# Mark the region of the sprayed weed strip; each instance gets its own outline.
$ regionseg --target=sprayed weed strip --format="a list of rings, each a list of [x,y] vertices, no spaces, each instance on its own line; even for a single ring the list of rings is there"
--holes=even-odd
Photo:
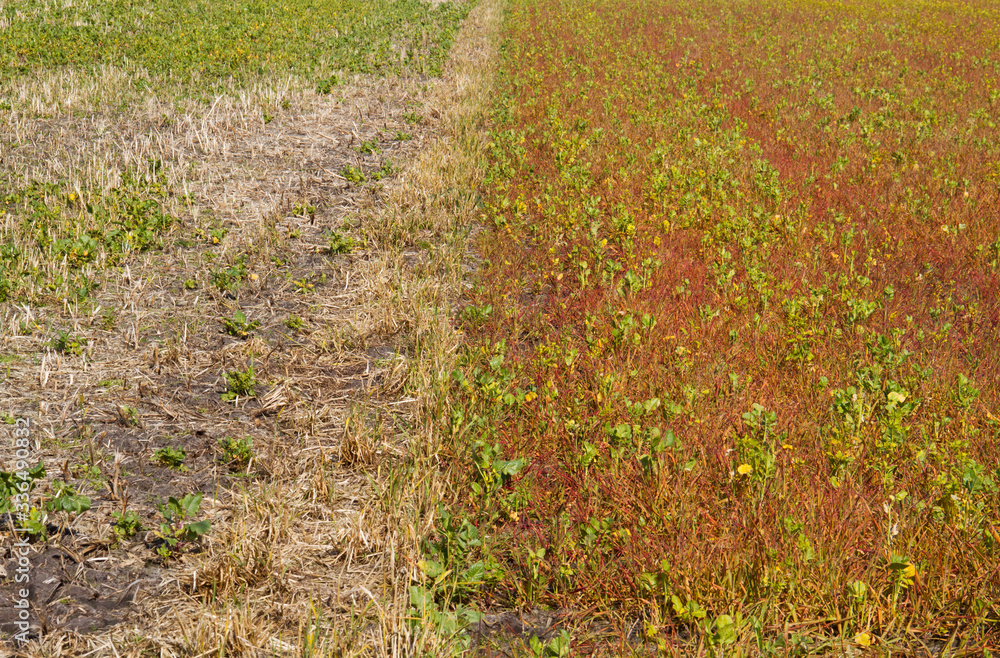
[[[998,216],[995,33],[995,8],[984,3],[949,8],[918,2],[816,3],[511,2],[501,90],[495,109],[480,269],[460,316],[469,344],[453,377],[454,404],[442,430],[450,437],[457,496],[422,564],[429,591],[475,607],[560,610],[568,625],[589,618],[611,653],[639,648],[777,655],[878,648],[903,651],[978,650],[997,644],[998,470]],[[562,656],[567,636],[547,626],[529,650]],[[574,640],[582,651],[596,641],[582,629]]]

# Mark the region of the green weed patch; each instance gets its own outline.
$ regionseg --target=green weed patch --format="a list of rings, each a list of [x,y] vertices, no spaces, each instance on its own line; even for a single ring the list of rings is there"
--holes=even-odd
[[[146,169],[123,172],[119,185],[109,190],[79,190],[66,183],[30,183],[13,192],[0,196],[0,213],[7,241],[0,248],[0,301],[55,298],[83,299],[100,283],[99,270],[117,264],[130,254],[145,251],[160,246],[161,236],[176,219],[164,211],[164,203],[168,195],[166,179],[158,163],[151,163]]]
[[[28,0],[0,8],[0,74],[30,73],[35,68],[113,66],[132,63],[155,75],[217,79],[280,72],[316,74],[331,70],[371,73],[406,71],[437,75],[460,20],[469,8],[463,3],[446,2],[434,5],[416,0],[382,0],[374,2],[301,0],[279,3],[268,0],[251,0],[235,6],[206,0],[155,2],[114,1],[55,4],[38,0]]]

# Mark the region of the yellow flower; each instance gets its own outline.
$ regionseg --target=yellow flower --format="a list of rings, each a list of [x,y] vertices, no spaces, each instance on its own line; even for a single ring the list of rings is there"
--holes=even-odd
[[[250,273],[249,275],[249,279],[252,281],[256,281],[260,278],[259,277],[256,273]]]
[[[746,476],[752,473],[753,469],[751,465],[743,463],[737,468],[737,472],[741,475]]]
[[[537,398],[537,394],[533,391],[529,391],[525,396],[525,400],[526,402],[530,402]]]
[[[911,563],[907,563],[907,564],[902,571],[902,575],[906,578],[911,579],[915,576],[916,572],[915,566]]]
[[[866,648],[871,646],[874,642],[874,638],[870,633],[866,632],[861,632],[854,637],[854,641],[860,646]]]
[[[793,445],[789,444],[786,443],[782,445],[782,449],[786,450],[790,450],[789,451],[793,449]]]

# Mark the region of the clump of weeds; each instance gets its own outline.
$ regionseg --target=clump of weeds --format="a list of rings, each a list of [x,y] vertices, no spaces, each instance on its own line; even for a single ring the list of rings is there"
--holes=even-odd
[[[224,376],[226,387],[226,391],[222,393],[222,400],[227,401],[235,401],[242,397],[245,398],[256,396],[256,387],[258,383],[254,374],[254,369],[251,364],[244,370],[236,370],[227,372]]]

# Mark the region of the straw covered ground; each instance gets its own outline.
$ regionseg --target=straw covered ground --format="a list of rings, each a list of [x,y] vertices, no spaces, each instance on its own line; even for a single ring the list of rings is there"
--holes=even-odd
[[[432,526],[434,477],[407,478],[436,440],[423,418],[455,351],[449,317],[469,260],[465,256],[479,135],[475,128],[498,17],[492,4],[396,2],[341,3],[318,18],[303,1],[280,19],[259,2],[242,12],[178,5],[176,25],[165,22],[158,9],[78,3],[70,8],[30,2],[0,8],[0,41],[11,47],[0,89],[0,375],[4,532],[0,599],[17,601],[15,531],[31,540],[29,644],[14,643],[18,610],[0,605],[0,627],[14,648],[32,655],[259,655],[394,654],[426,650],[439,640],[406,620],[419,540]],[[27,499],[17,498],[16,437],[30,431]],[[184,36],[183,27],[199,24],[188,12],[208,11],[230,29]],[[342,35],[336,48],[324,41],[323,20]]]

